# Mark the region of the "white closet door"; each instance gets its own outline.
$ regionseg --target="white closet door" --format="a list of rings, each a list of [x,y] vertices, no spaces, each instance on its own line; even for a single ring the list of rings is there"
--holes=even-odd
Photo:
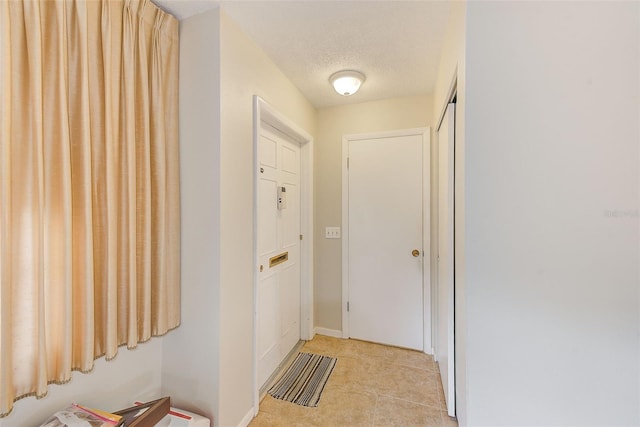
[[[454,154],[455,104],[448,105],[444,118],[438,132],[439,172],[438,195],[438,259],[437,320],[436,359],[438,363],[444,391],[448,414],[453,417],[455,413],[455,362],[454,339]]]

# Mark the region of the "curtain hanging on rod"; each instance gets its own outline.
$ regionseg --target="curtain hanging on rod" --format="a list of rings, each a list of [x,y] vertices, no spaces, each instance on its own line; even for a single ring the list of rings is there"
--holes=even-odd
[[[90,372],[97,357],[115,358],[119,345],[131,348],[180,325],[178,118],[178,21],[146,0],[13,0],[0,3],[0,414],[9,414],[15,400],[28,396],[45,396],[48,384],[69,382],[72,370]]]

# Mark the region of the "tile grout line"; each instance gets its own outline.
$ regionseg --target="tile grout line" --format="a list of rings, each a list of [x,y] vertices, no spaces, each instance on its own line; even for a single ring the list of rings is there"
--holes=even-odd
[[[436,409],[440,412],[442,412],[442,406],[440,402],[437,407],[431,405],[420,403],[395,396],[389,394],[381,393],[377,393],[375,394],[379,394],[384,397],[393,399],[398,400],[423,407],[432,409]]]
[[[378,397],[378,393],[374,393],[376,398],[373,414],[371,425],[371,427],[375,427],[375,423],[378,407],[378,402],[379,398]]]

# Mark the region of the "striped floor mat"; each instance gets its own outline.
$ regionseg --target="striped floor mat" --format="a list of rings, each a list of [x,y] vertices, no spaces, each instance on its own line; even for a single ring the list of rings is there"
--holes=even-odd
[[[304,406],[313,407],[317,407],[323,390],[328,379],[337,361],[336,358],[307,353],[299,353],[294,361],[283,376],[268,390],[268,394],[278,399],[284,400]]]

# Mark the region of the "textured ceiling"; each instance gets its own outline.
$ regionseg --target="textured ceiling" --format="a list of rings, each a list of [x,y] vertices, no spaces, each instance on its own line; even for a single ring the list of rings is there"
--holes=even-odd
[[[220,5],[227,13],[266,53],[299,89],[315,107],[322,107],[401,96],[432,93],[449,9],[449,2],[422,1],[223,1],[155,0],[155,2],[181,19]],[[343,69],[354,69],[366,74],[366,80],[358,93],[350,97],[343,97],[334,92],[328,81],[330,74]]]

